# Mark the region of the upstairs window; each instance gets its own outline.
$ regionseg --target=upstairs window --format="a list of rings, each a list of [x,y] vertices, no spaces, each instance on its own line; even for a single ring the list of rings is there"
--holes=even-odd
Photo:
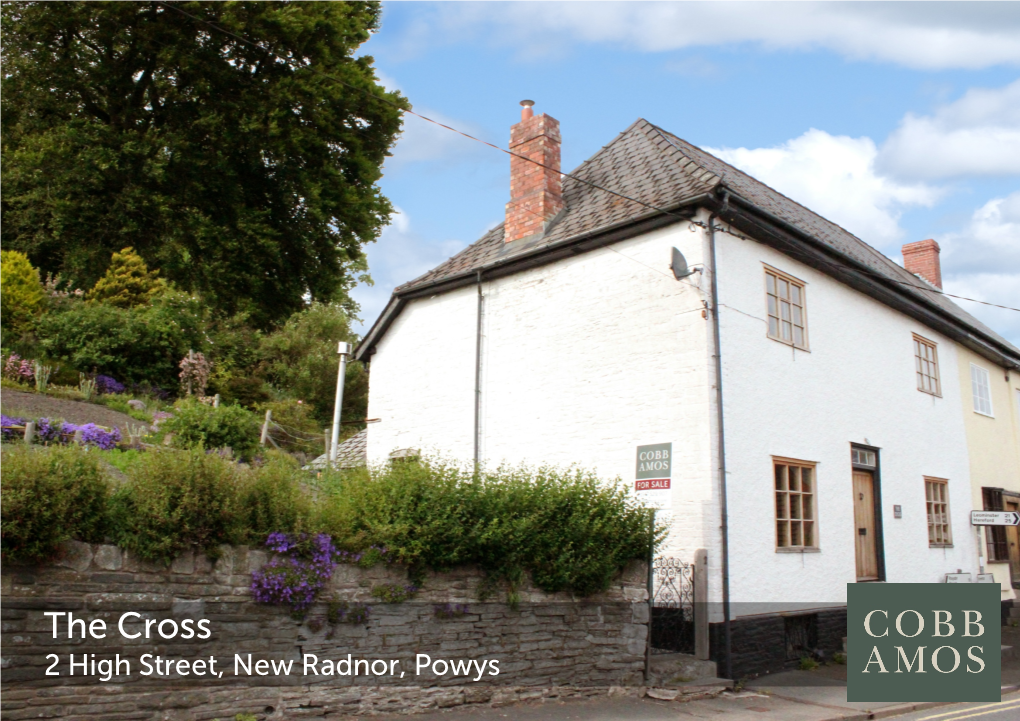
[[[803,350],[808,350],[806,323],[805,283],[770,267],[766,267],[767,312],[768,316],[768,337]]]
[[[971,373],[973,405],[974,411],[980,414],[991,416],[993,415],[990,387],[990,376],[987,370],[971,363]]]
[[[936,344],[915,334],[913,337],[915,354],[915,365],[918,390],[927,393],[937,396],[941,395]]]

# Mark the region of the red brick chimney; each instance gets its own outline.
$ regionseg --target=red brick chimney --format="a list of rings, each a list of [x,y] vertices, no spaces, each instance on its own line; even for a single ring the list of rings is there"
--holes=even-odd
[[[939,288],[942,289],[942,282],[940,260],[940,246],[932,239],[928,239],[903,245],[901,249],[905,269],[914,274],[919,275]]]
[[[506,206],[505,232],[504,241],[510,242],[544,232],[548,224],[563,208],[562,183],[560,172],[560,152],[561,142],[559,122],[546,114],[534,116],[532,108],[534,101],[524,100],[522,104],[521,122],[511,127],[510,151],[541,163],[544,167],[519,157],[511,156],[511,200]]]

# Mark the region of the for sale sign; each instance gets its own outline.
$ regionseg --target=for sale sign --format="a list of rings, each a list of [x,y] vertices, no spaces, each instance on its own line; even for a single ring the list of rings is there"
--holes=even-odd
[[[671,466],[672,462],[672,443],[662,443],[658,444],[637,446],[635,485],[635,491],[663,490],[669,489],[672,476]]]

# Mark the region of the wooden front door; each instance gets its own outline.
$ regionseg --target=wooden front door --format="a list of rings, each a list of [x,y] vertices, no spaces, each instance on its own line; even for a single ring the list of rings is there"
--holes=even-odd
[[[1020,583],[1020,529],[1016,526],[1007,526],[1006,533],[1011,579],[1014,584]],[[1006,500],[1004,504],[1006,511],[1020,512],[1020,502],[1014,501]]]
[[[854,506],[856,553],[856,572],[858,581],[867,581],[878,580],[878,568],[874,492],[874,477],[872,472],[854,469],[853,474]]]

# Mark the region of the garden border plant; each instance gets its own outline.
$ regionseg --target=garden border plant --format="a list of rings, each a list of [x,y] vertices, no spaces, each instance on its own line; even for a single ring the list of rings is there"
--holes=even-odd
[[[504,467],[476,472],[440,461],[429,460],[323,474],[320,479],[300,471],[288,455],[269,451],[245,465],[201,449],[154,449],[122,464],[127,477],[112,492],[101,472],[73,465],[94,488],[98,472],[103,492],[91,494],[92,524],[59,523],[77,489],[76,482],[62,481],[41,494],[39,470],[59,451],[87,458],[97,469],[101,452],[77,449],[25,448],[4,449],[4,559],[17,564],[44,561],[64,539],[115,542],[141,559],[166,565],[189,548],[215,557],[221,544],[263,545],[277,555],[252,578],[253,597],[260,601],[283,604],[299,615],[318,601],[338,562],[368,567],[380,563],[406,568],[408,584],[377,585],[374,595],[384,602],[404,602],[429,574],[471,564],[486,574],[477,595],[505,592],[505,600],[515,606],[527,579],[544,592],[568,592],[581,597],[604,591],[630,561],[647,559],[651,544],[661,541],[665,528],[651,529],[649,512],[634,499],[620,481],[604,481],[585,469]],[[26,528],[40,529],[45,542],[33,549],[25,549]],[[9,516],[10,498],[20,499],[17,517]],[[35,464],[8,463],[11,458],[33,458]]]

